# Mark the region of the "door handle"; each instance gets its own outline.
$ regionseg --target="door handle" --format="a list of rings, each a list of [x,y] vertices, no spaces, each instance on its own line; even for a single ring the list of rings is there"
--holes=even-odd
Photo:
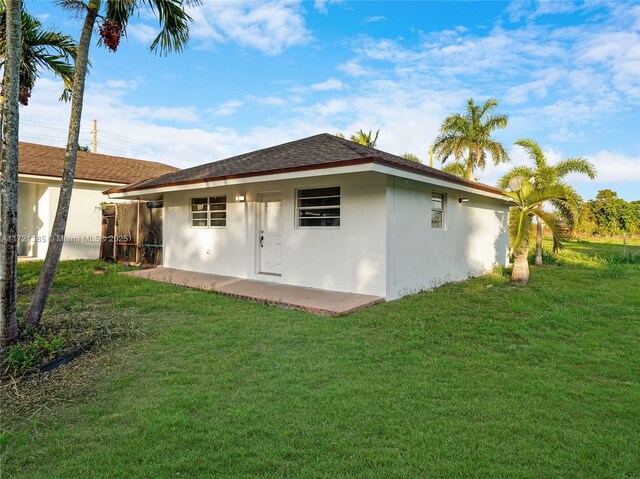
[[[264,233],[262,230],[259,241],[260,242],[260,246],[261,248],[263,247]]]

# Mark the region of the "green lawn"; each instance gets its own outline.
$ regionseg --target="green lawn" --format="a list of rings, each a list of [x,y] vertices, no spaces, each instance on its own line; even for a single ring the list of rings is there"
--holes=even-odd
[[[121,355],[103,348],[88,355],[103,355],[106,369],[92,372],[92,388],[60,392],[68,401],[55,401],[21,422],[6,414],[1,477],[22,478],[374,477],[640,478],[640,265],[620,265],[613,276],[593,253],[609,254],[622,249],[610,244],[580,242],[558,256],[563,264],[532,268],[529,287],[512,287],[505,276],[495,274],[375,306],[344,318],[325,318],[117,275],[115,271],[95,276],[92,262],[63,262],[54,294],[51,315],[82,315],[94,310],[125,322],[134,318],[144,336],[114,341]],[[34,285],[38,264],[22,264],[19,276],[24,288]]]

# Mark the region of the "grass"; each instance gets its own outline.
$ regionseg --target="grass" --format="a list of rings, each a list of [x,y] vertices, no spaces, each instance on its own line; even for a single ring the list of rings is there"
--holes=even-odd
[[[96,351],[105,367],[92,369],[90,386],[76,391],[55,391],[65,402],[44,403],[21,419],[4,410],[2,477],[22,478],[315,477],[513,477],[640,478],[640,264],[617,264],[622,274],[605,277],[602,257],[619,253],[617,244],[578,242],[558,254],[562,264],[533,268],[529,287],[512,287],[505,275],[497,273],[373,307],[344,318],[325,318],[117,275],[115,269],[102,276],[93,275],[94,262],[63,262],[48,315],[83,315],[90,310],[129,322],[133,314],[143,335],[116,341],[117,349]],[[36,279],[38,264],[23,264],[19,273],[22,286],[28,288]],[[74,360],[76,369],[90,358]]]

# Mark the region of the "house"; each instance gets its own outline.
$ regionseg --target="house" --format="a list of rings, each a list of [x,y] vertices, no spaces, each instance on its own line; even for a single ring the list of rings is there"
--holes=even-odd
[[[69,213],[64,244],[61,259],[97,259],[99,252],[102,216],[101,205],[106,199],[102,193],[107,188],[114,188],[167,173],[179,171],[178,169],[161,163],[124,158],[94,153],[78,152],[74,188]],[[19,147],[18,236],[18,253],[20,257],[44,259],[47,248],[47,243],[56,212],[66,149],[30,143],[20,142]]]
[[[111,198],[164,200],[164,267],[332,290],[376,295],[390,300],[444,283],[487,273],[497,264],[506,264],[508,245],[507,219],[508,203],[500,189],[466,180],[376,149],[366,147],[329,134],[322,134],[176,172],[104,192]]]

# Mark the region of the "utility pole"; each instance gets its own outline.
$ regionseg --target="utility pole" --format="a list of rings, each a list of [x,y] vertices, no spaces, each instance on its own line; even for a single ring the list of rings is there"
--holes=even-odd
[[[429,165],[432,169],[433,167],[433,144],[431,144],[430,147]]]
[[[95,118],[93,121],[93,128],[92,135],[93,133],[92,151],[93,153],[97,153],[97,142],[98,144],[97,135],[97,121]]]

